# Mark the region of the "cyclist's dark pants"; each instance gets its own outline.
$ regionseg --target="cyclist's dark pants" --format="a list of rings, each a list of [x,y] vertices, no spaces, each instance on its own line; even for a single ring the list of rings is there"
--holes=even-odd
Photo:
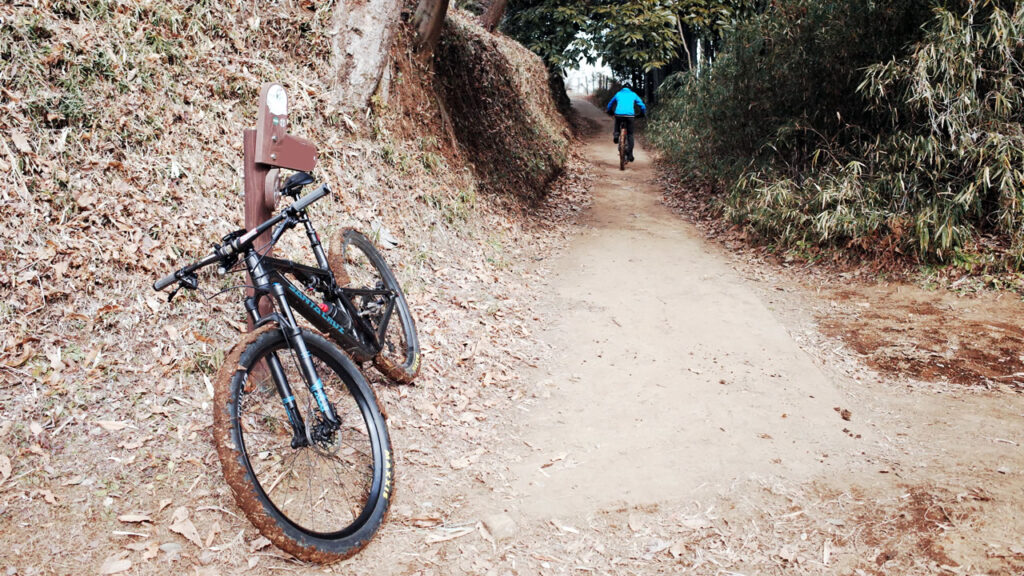
[[[622,116],[616,115],[615,117],[613,139],[617,142],[618,136],[621,128],[624,124],[627,132],[626,152],[627,156],[632,156],[634,145],[634,116]]]

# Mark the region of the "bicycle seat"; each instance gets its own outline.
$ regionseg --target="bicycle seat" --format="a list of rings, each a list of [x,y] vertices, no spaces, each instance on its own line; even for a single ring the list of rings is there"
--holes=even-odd
[[[299,171],[293,174],[285,181],[281,187],[281,193],[286,196],[298,197],[300,192],[303,187],[314,182],[313,178],[309,173]]]

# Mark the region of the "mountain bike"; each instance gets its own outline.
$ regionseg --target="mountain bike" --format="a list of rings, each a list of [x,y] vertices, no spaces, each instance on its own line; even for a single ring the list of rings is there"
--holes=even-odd
[[[362,549],[382,523],[390,505],[393,480],[393,458],[386,423],[373,393],[358,367],[338,346],[358,361],[373,360],[378,369],[405,382],[414,378],[419,367],[419,346],[409,308],[394,275],[368,238],[353,230],[342,230],[331,241],[327,255],[307,214],[308,206],[331,193],[327,184],[300,198],[301,188],[313,182],[311,175],[298,171],[283,184],[281,193],[295,200],[276,215],[251,230],[237,230],[224,236],[211,253],[153,283],[156,291],[176,284],[169,301],[182,289],[198,289],[198,270],[217,263],[220,274],[230,272],[241,262],[252,281],[253,292],[243,303],[256,328],[231,349],[218,373],[214,385],[214,441],[226,479],[247,519],[278,547],[305,561],[327,562],[344,558]],[[302,224],[318,264],[314,267],[272,257],[254,247],[256,239],[270,230],[269,250],[287,230]],[[277,310],[261,315],[259,298],[269,297]],[[296,313],[330,338],[333,342],[298,324]]]

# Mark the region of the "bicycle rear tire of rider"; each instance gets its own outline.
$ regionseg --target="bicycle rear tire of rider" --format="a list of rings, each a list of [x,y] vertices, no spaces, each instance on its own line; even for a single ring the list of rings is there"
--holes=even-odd
[[[617,139],[619,159],[619,169],[624,170],[627,162],[630,161],[627,154],[627,129],[623,126],[620,131]]]

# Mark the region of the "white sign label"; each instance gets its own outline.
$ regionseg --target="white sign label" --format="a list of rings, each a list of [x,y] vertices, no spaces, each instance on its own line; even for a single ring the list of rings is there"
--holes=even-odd
[[[283,87],[275,84],[268,89],[267,100],[267,105],[271,114],[278,116],[282,116],[287,114],[287,98]]]

